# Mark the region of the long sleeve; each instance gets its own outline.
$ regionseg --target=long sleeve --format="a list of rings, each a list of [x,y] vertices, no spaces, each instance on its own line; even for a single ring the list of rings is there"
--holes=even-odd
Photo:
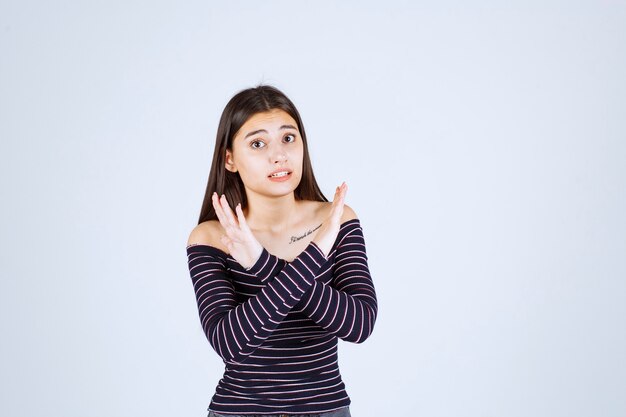
[[[291,262],[285,265],[276,276],[267,278],[264,286],[259,292],[242,303],[237,302],[233,284],[229,277],[224,258],[218,255],[218,251],[211,247],[203,245],[191,246],[187,248],[189,269],[196,297],[201,323],[208,341],[225,362],[242,363],[255,351],[280,323],[291,309],[314,283],[316,275],[326,259],[320,248],[312,241],[301,254]],[[261,256],[248,272],[257,274],[271,267],[269,254],[265,249]]]
[[[378,309],[375,289],[369,270],[363,232],[359,221],[349,223],[347,232],[338,245],[332,273],[333,277],[330,284],[316,280],[312,287],[305,293],[300,302],[304,306],[301,311],[325,329],[345,341],[359,343],[365,341],[373,331]]]
[[[247,274],[254,275],[262,283],[264,283],[270,279],[278,275],[278,274],[287,264],[287,262],[270,253],[263,247],[261,254],[253,266],[247,269],[244,268]]]

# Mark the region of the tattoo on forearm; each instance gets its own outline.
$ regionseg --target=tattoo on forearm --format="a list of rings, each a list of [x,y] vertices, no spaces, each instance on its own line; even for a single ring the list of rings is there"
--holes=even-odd
[[[311,230],[308,231],[303,234],[304,235],[298,236],[292,236],[291,239],[290,244],[294,242],[298,241],[305,237],[309,235],[314,231],[318,229],[323,224],[320,224],[320,225]]]

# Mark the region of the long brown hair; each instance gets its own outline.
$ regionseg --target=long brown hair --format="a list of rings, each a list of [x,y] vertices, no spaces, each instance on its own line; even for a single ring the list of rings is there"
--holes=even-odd
[[[219,195],[224,194],[230,207],[234,210],[236,204],[241,203],[242,210],[247,207],[247,199],[243,183],[238,172],[231,172],[225,169],[226,149],[232,152],[233,138],[244,123],[252,116],[257,113],[278,109],[285,111],[295,120],[303,142],[303,170],[301,180],[294,192],[294,196],[296,200],[328,201],[319,188],[314,175],[308,149],[306,136],[303,124],[298,111],[290,99],[278,89],[270,85],[257,85],[259,86],[242,90],[232,97],[223,110],[219,123],[210,173],[200,214],[198,224],[205,221],[218,219],[212,204],[211,197],[214,191]]]

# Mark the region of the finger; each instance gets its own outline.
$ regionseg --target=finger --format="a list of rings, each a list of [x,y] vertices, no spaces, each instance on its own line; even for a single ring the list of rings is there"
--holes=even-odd
[[[224,196],[222,199],[222,206],[226,208],[224,210],[228,219],[229,225],[229,235],[232,241],[231,244],[236,242],[239,243],[245,241],[247,232],[241,226],[239,219],[239,214],[234,214],[232,209],[230,207],[228,202]],[[238,209],[236,205],[235,210]],[[237,216],[237,218],[234,217]]]
[[[230,207],[226,198],[223,194],[221,198],[220,197],[220,202],[229,224],[237,229],[239,226],[237,221],[235,218],[231,208]]]
[[[338,200],[342,198],[345,194],[346,189],[347,191],[347,186],[344,181],[341,185],[336,188],[335,196],[333,200],[333,203],[338,202]]]
[[[218,197],[216,192],[212,196],[212,201],[215,212],[221,224],[224,229],[227,229],[228,225],[228,221],[219,201],[219,197]]]
[[[213,199],[213,203],[215,210],[217,216],[223,229],[230,235],[232,234],[233,226],[229,220],[219,200],[219,195],[218,197],[216,193]]]
[[[344,183],[344,187],[343,191],[341,195],[341,206],[343,207],[345,201],[346,193],[347,195],[348,188],[347,184]]]
[[[219,196],[215,192],[213,199],[214,207],[219,220],[222,227],[227,234],[228,239],[231,240],[235,238],[238,229],[229,219],[220,200]]]
[[[337,209],[339,209],[343,210],[343,208],[345,201],[345,190],[342,190],[339,194],[338,198],[337,199],[337,206],[336,204]]]
[[[336,188],[336,192],[333,201],[330,216],[333,220],[337,220],[338,221],[341,217],[343,213],[343,207],[344,183]]]
[[[340,186],[336,187],[335,193],[333,199],[333,203],[335,202],[340,194],[340,187],[338,187]]]
[[[241,203],[239,203],[236,207],[236,211],[238,220],[241,228],[245,233],[251,233],[251,231],[249,227],[245,218],[245,216],[241,207]]]

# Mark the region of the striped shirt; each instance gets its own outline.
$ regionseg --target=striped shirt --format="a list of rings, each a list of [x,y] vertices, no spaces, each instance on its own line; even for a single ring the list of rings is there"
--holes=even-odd
[[[348,406],[351,402],[339,372],[337,350],[338,337],[347,342],[361,343],[371,335],[377,316],[377,297],[369,271],[363,232],[358,218],[343,222],[328,258],[313,241],[293,261],[288,262],[271,254],[265,249],[252,267],[245,269],[228,254],[213,246],[196,244],[187,247],[188,265],[196,297],[201,325],[210,344],[224,362],[225,370],[207,410],[227,413],[250,414],[278,412],[285,413],[320,413]]]

